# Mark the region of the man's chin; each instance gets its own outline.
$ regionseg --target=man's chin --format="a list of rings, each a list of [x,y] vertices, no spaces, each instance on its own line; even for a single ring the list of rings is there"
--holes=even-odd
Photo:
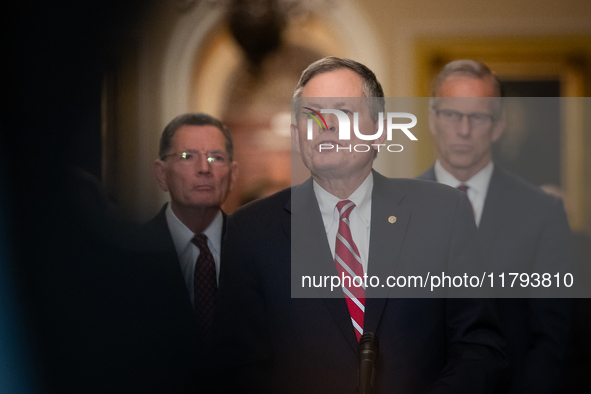
[[[476,160],[472,157],[468,155],[458,154],[459,155],[455,155],[449,160],[448,161],[453,168],[460,169],[468,169],[475,165]]]
[[[195,199],[188,202],[185,205],[190,208],[200,209],[211,208],[216,208],[220,206],[221,202],[212,197],[213,198],[201,199]]]
[[[342,168],[345,162],[335,155],[330,155],[334,157],[328,157],[316,158],[313,162],[312,168],[308,168],[313,172],[317,173],[322,172],[328,172],[336,170]]]

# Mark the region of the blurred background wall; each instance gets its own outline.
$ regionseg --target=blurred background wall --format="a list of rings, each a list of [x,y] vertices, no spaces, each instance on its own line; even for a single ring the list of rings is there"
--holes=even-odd
[[[130,218],[142,221],[152,216],[166,199],[153,180],[152,163],[156,157],[159,135],[168,121],[182,112],[204,111],[223,119],[233,130],[241,172],[238,186],[224,208],[231,213],[254,188],[264,188],[263,194],[283,188],[308,176],[290,150],[289,127],[290,98],[302,70],[314,60],[329,55],[349,57],[365,64],[375,71],[383,86],[387,97],[427,97],[432,76],[447,62],[459,58],[473,58],[487,63],[507,83],[508,93],[513,96],[582,97],[591,95],[591,3],[585,0],[569,0],[558,3],[550,0],[479,2],[463,0],[432,1],[286,0],[182,0],[155,2],[143,10],[137,23],[122,26],[115,34],[118,49],[104,73],[102,105],[101,166],[99,174],[107,188]],[[511,163],[511,157],[522,157],[525,152],[539,160],[553,162],[552,176],[535,177],[535,172],[522,171],[522,176],[536,184],[553,183],[561,187],[569,198],[572,226],[591,232],[591,219],[586,202],[591,201],[591,161],[585,153],[591,146],[589,120],[580,101],[567,106],[552,135],[543,140],[534,134],[527,137],[506,133],[496,150],[497,157],[505,155],[503,163],[520,173],[519,163]],[[385,175],[398,177],[414,177],[429,167],[434,156],[426,123],[416,127],[418,140],[402,154],[380,156],[375,166]]]
[[[233,131],[241,180],[224,208],[230,214],[246,199],[261,196],[304,180],[308,175],[289,145],[290,96],[302,71],[310,62],[328,55],[349,57],[365,64],[375,72],[389,97],[429,97],[429,81],[443,64],[457,58],[473,58],[489,64],[502,78],[510,96],[588,97],[562,100],[558,116],[543,121],[552,125],[545,134],[516,117],[495,149],[496,159],[534,184],[554,183],[563,190],[573,231],[591,233],[591,114],[591,3],[587,0],[499,0],[495,2],[407,0],[149,0],[95,0],[30,1],[10,3],[0,37],[3,71],[0,119],[0,281],[5,281],[0,296],[2,366],[0,385],[2,393],[36,392],[34,387],[44,387],[43,392],[111,392],[115,386],[124,393],[120,373],[133,363],[121,355],[134,354],[136,327],[141,327],[144,292],[130,290],[130,284],[141,284],[135,262],[113,239],[122,224],[108,215],[112,208],[137,223],[153,216],[167,198],[155,183],[152,167],[162,129],[176,114],[203,110],[223,119]],[[375,166],[387,176],[415,177],[432,165],[434,155],[426,123],[421,116],[414,131],[419,141],[405,143],[403,153],[379,156]],[[589,323],[578,325],[586,337]],[[135,374],[125,381],[135,385]]]

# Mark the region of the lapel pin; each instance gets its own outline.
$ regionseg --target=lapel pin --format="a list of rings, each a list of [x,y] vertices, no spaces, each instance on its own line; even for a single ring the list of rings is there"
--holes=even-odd
[[[388,222],[393,224],[394,223],[395,223],[397,219],[395,216],[391,216],[388,218]]]

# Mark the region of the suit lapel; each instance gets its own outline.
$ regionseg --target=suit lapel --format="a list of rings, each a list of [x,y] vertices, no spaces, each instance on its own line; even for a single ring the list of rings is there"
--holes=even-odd
[[[404,198],[404,192],[388,183],[386,178],[374,171],[374,186],[372,194],[372,202],[368,278],[377,275],[380,279],[380,283],[385,283],[386,278],[394,273],[397,264],[411,214],[411,209],[399,205]],[[375,333],[390,291],[390,287],[374,287],[368,286],[366,293],[366,309],[364,325],[364,331]]]
[[[292,258],[296,258],[305,265],[307,272],[315,273],[313,275],[337,275],[336,267],[333,261],[328,242],[321,215],[315,195],[313,191],[311,178],[308,181],[294,189],[291,200],[292,206],[291,235],[292,239]],[[319,288],[321,292],[320,297],[331,296],[330,289]]]
[[[294,188],[292,192],[291,205],[291,248],[292,264],[301,264],[304,268],[307,275],[322,276],[334,276],[338,275],[334,261],[331,253],[316,197],[313,191],[312,178],[304,183]],[[351,321],[350,315],[342,292],[331,292],[329,287],[321,287],[316,289],[320,297],[352,348],[356,353],[358,344]]]
[[[511,187],[507,181],[508,179],[500,167],[495,166],[488,190],[478,231],[485,247],[485,251],[491,243],[493,236],[499,233],[499,227],[503,225],[505,215],[510,214],[511,205],[506,202],[507,189]]]
[[[166,219],[166,214],[165,214],[168,203],[165,203],[161,210],[147,226],[150,228],[150,248],[154,248],[160,251],[170,252],[175,251],[174,255],[176,256],[175,246],[170,233]]]
[[[386,178],[374,171],[374,187],[372,193],[372,204],[368,276],[378,276],[383,284],[387,276],[394,274],[404,240],[411,213],[411,209],[399,205],[404,200],[404,191],[389,184]],[[338,275],[332,257],[311,180],[294,189],[291,202],[292,214],[292,257],[305,266],[307,272],[317,275],[327,276]],[[318,288],[319,295],[335,320],[354,351],[357,351],[358,343],[355,336],[347,306],[342,295],[338,298],[327,288]],[[384,308],[390,291],[388,287],[367,287],[366,310],[364,320],[364,332],[376,332]]]
[[[222,212],[223,218],[223,222],[221,239],[220,262],[220,269],[218,281],[218,284],[221,283],[223,270],[222,271],[221,267],[223,264],[224,257],[223,254],[223,248],[226,230],[227,220],[227,215],[223,210]],[[218,289],[218,295],[219,293],[219,287]]]
[[[298,187],[296,186],[297,187],[292,187],[292,191],[290,197],[284,207],[285,211],[286,211],[287,215],[282,215],[280,219],[281,221],[281,227],[286,235],[290,241],[291,243],[291,234],[292,212],[292,204],[293,190]]]
[[[227,219],[227,215],[223,210],[222,212],[223,221],[222,232],[222,244],[223,246],[223,241],[226,231]]]
[[[479,234],[483,242],[486,252],[495,234],[503,233],[498,230],[502,225],[507,214],[511,214],[510,210],[512,205],[507,203],[506,198],[507,194],[507,190],[511,188],[510,179],[501,168],[495,165],[487,193],[480,223],[478,229]],[[434,165],[424,173],[420,175],[417,179],[437,181],[434,169]]]
[[[428,170],[419,176],[418,175],[417,179],[433,181],[437,181],[435,174],[434,167],[435,166],[431,166]]]
[[[156,248],[156,253],[152,254],[153,259],[159,264],[159,281],[166,285],[166,288],[172,293],[170,299],[170,307],[179,307],[179,314],[181,310],[193,320],[198,337],[202,339],[201,326],[196,320],[190,300],[174,243],[165,217],[166,203],[150,225],[153,229],[151,240],[152,244],[150,248]]]

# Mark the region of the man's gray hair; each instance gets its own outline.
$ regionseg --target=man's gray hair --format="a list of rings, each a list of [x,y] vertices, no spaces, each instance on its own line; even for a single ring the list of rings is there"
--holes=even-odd
[[[225,147],[229,157],[230,161],[233,161],[233,143],[230,131],[220,120],[210,115],[203,113],[187,113],[175,117],[164,129],[160,139],[159,156],[162,161],[169,152],[172,144],[172,140],[177,130],[184,126],[213,126],[219,129],[222,133],[225,139]]]
[[[459,59],[446,64],[433,81],[431,93],[432,97],[437,97],[439,89],[444,81],[451,76],[466,76],[478,79],[490,79],[497,93],[498,98],[502,96],[502,92],[501,83],[498,77],[492,72],[488,66],[481,62],[469,59]]]
[[[358,74],[362,80],[362,91],[365,97],[369,98],[368,105],[370,109],[372,121],[377,123],[379,112],[384,112],[385,105],[383,89],[373,72],[366,66],[351,59],[334,57],[330,56],[319,60],[311,64],[304,70],[296,87],[293,96],[296,100],[292,100],[292,114],[297,116],[300,110],[300,100],[296,98],[301,97],[304,88],[309,81],[314,77],[320,74],[342,69],[348,69]]]
[[[454,76],[463,76],[470,77],[475,79],[488,80],[496,91],[498,97],[503,97],[503,91],[501,83],[497,75],[493,73],[488,66],[481,62],[469,59],[459,59],[451,62],[445,65],[432,82],[430,106],[434,109],[438,101],[437,99],[441,86],[447,78]],[[497,111],[497,116],[500,109],[500,104]]]

